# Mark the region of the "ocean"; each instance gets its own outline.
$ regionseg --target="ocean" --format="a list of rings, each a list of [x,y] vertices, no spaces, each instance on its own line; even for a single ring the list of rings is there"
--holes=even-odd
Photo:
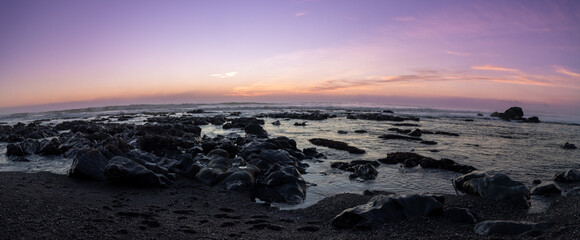
[[[306,121],[306,126],[295,126],[294,123],[306,120],[265,118],[264,128],[270,137],[285,136],[295,140],[299,149],[314,147],[328,158],[321,161],[304,160],[310,166],[302,176],[309,184],[304,203],[297,205],[278,205],[282,210],[309,206],[326,197],[342,193],[361,193],[365,190],[379,190],[402,194],[423,193],[434,193],[455,194],[450,180],[462,174],[439,169],[407,168],[397,165],[382,164],[376,169],[379,173],[375,180],[361,181],[348,179],[350,173],[329,167],[332,162],[343,162],[355,160],[375,160],[386,157],[389,152],[413,152],[436,159],[449,158],[459,163],[473,166],[479,170],[503,173],[533,188],[532,180],[550,181],[553,175],[571,168],[580,169],[580,150],[567,150],[560,148],[566,141],[580,146],[580,116],[570,116],[528,112],[524,109],[525,117],[538,116],[541,123],[509,122],[489,117],[491,111],[471,111],[371,104],[331,103],[306,103],[294,104],[272,103],[222,103],[214,104],[138,105],[102,107],[33,113],[12,114],[0,116],[0,123],[6,125],[42,120],[42,124],[54,125],[64,121],[87,120],[123,115],[130,115],[134,117],[118,123],[143,124],[152,113],[166,113],[172,116],[181,116],[194,109],[202,109],[198,116],[228,115],[238,111],[240,117],[251,117],[261,113],[284,112],[309,112],[316,111],[337,115],[337,117],[318,121]],[[30,162],[13,162],[6,157],[6,147],[8,143],[0,142],[0,171],[40,172],[45,171],[66,175],[71,166],[72,158],[29,156]],[[411,141],[378,139],[380,135],[391,133],[390,128],[415,129],[455,133],[460,136],[434,135],[423,135],[424,140],[435,141],[437,145],[427,145]],[[391,110],[395,116],[413,116],[421,118],[419,122],[409,121],[420,126],[395,126],[399,122],[347,119],[347,115],[353,113],[375,113]],[[355,154],[313,145],[309,142],[310,138],[325,138],[344,142],[365,150],[366,154]],[[202,134],[211,137],[235,132],[243,136],[243,129],[224,129],[220,126],[202,125]],[[355,133],[354,130],[365,130],[365,133]],[[270,124],[276,120],[280,121],[280,125]],[[338,134],[339,129],[347,134]],[[501,112],[506,109],[496,109]]]

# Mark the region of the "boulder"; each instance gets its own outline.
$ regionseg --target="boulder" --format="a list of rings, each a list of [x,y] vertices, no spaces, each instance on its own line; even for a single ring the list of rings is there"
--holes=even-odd
[[[135,161],[125,157],[117,156],[110,159],[110,160],[104,171],[104,175],[112,182],[124,184],[140,186],[145,187],[155,187],[166,186],[172,182],[168,178],[161,174],[157,174]]]
[[[545,223],[540,223],[524,222],[501,220],[488,220],[476,224],[474,228],[474,232],[478,235],[482,236],[497,235],[501,235],[505,236],[522,234],[522,233],[534,230],[543,230],[549,228],[551,224]]]
[[[70,168],[68,176],[71,177],[87,179],[96,180],[106,180],[104,173],[106,167],[109,161],[99,150],[92,148],[84,148],[78,152],[73,161]]]
[[[365,164],[361,164],[354,166],[354,173],[353,173],[349,175],[349,179],[360,179],[364,181],[365,180],[372,180],[376,178],[378,174],[378,172],[373,165],[374,164],[367,163]]]
[[[334,218],[331,223],[335,228],[368,228],[388,222],[396,222],[417,217],[434,215],[442,213],[444,198],[424,195],[398,196],[376,195],[368,203],[351,208],[345,210]]]
[[[260,138],[267,138],[268,136],[267,132],[257,123],[251,123],[247,125],[246,125],[244,129],[247,135],[248,134],[254,135]]]
[[[561,189],[556,183],[552,182],[547,182],[540,184],[532,189],[531,192],[532,195],[560,195],[562,191]]]
[[[208,185],[213,185],[222,181],[229,174],[225,174],[232,166],[232,161],[228,158],[229,154],[225,150],[219,149],[215,149],[210,152],[207,157],[209,161],[208,165],[200,170],[196,176],[197,180]]]
[[[578,186],[573,188],[569,190],[568,190],[566,195],[569,196],[580,196],[580,186]]]
[[[474,174],[470,174],[458,177],[454,181],[456,188],[470,195],[478,195],[488,199],[510,203],[520,207],[529,208],[530,206],[530,191],[526,185],[520,182],[512,180],[510,177],[504,174],[494,174],[492,175],[476,173]]]
[[[279,120],[278,120],[275,121],[271,123],[276,126],[282,125],[281,124]]]
[[[310,142],[315,145],[322,146],[334,149],[348,151],[349,153],[358,154],[364,154],[365,150],[357,148],[358,147],[351,146],[347,143],[338,141],[320,138],[312,138],[314,139],[309,139]]]
[[[277,164],[275,164],[262,175],[259,177],[254,193],[254,197],[266,202],[282,202],[292,204],[300,204],[305,198],[307,185],[305,181],[301,176],[298,170],[292,166],[283,167]]]
[[[452,207],[450,208],[446,208],[443,212],[443,216],[454,222],[468,224],[475,224],[477,221],[475,214],[468,209],[464,208]]]
[[[254,189],[255,183],[255,178],[256,174],[258,174],[260,170],[256,167],[252,165],[248,165],[246,166],[234,167],[228,170],[228,173],[224,180],[219,183],[220,185],[223,184],[227,190],[242,191],[250,190]]]
[[[50,140],[43,140],[40,144],[40,146],[36,152],[36,154],[44,156],[54,155],[58,155],[62,154],[62,152],[59,146],[60,146],[60,142],[58,138],[54,138]]]
[[[415,137],[421,137],[422,135],[422,131],[420,129],[416,129],[414,130],[407,135],[409,135]]]
[[[580,172],[574,169],[569,169],[569,170],[557,174],[553,176],[554,181],[559,182],[575,182],[580,181]]]
[[[406,167],[414,167],[420,164],[422,159],[427,158],[423,156],[415,153],[405,152],[395,152],[393,153],[388,153],[386,158],[380,159],[378,161],[385,164],[394,164],[401,163]]]
[[[573,144],[571,144],[567,142],[566,143],[562,145],[562,149],[577,149],[577,147]]]
[[[10,157],[11,156],[25,156],[26,154],[24,150],[22,148],[20,144],[14,143],[10,143],[12,144],[8,144],[7,147],[6,155]]]

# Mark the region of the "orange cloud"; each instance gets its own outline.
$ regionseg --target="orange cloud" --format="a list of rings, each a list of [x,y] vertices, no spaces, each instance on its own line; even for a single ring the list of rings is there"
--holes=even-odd
[[[520,71],[518,69],[508,68],[491,65],[483,65],[481,66],[472,66],[471,69],[482,70],[496,71],[509,72],[516,72]]]
[[[580,73],[573,72],[566,69],[560,66],[554,66],[555,71],[559,73],[574,77],[580,77]]]

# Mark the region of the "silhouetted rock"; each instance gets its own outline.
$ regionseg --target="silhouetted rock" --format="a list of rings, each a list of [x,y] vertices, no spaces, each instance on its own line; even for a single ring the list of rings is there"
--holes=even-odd
[[[571,144],[567,142],[561,146],[563,147],[561,148],[566,149],[577,149],[577,147],[573,144]]]
[[[422,135],[422,131],[420,129],[416,129],[409,133],[410,136],[417,137],[421,137]]]
[[[524,122],[535,123],[539,123],[540,121],[538,117],[534,116],[527,119],[522,117],[525,115],[521,107],[511,107],[510,108],[503,112],[504,113],[495,112],[491,114],[490,113],[490,117],[496,117],[507,121],[516,120]]]
[[[281,124],[279,120],[275,120],[277,121],[272,122],[272,124],[277,126],[281,125]]]
[[[361,134],[363,133],[367,133],[369,131],[365,130],[356,130],[353,132]]]
[[[68,176],[71,177],[87,179],[96,180],[105,180],[106,178],[104,172],[109,160],[98,150],[93,148],[84,148],[78,152],[71,165]]]
[[[350,114],[346,117],[349,119],[361,119],[365,120],[384,121],[393,121],[400,122],[409,120],[412,121],[417,121],[421,120],[417,117],[407,117],[395,116],[386,114],[378,113],[361,113],[357,114]]]
[[[580,172],[574,169],[569,169],[569,170],[557,174],[553,176],[554,181],[559,182],[575,182],[580,181]]]
[[[340,130],[336,133],[341,134],[348,134],[348,132],[343,130]]]
[[[350,146],[346,143],[338,141],[326,139],[318,138],[312,138],[314,139],[309,139],[310,142],[315,145],[327,147],[335,149],[340,150],[348,151],[349,153],[358,154],[364,154],[365,150],[357,148],[357,147]]]
[[[336,117],[336,115],[332,115],[324,113],[320,113],[319,111],[315,111],[311,113],[291,113],[287,112],[271,113],[263,113],[256,116],[262,118],[266,117],[273,118],[297,119],[308,120],[323,120]]]
[[[417,217],[428,216],[442,213],[443,207],[443,198],[423,195],[399,196],[393,196],[377,195],[370,200],[367,204],[361,205],[351,208],[345,210],[334,218],[331,223],[335,228],[368,228],[390,222],[396,222]]]
[[[260,138],[267,138],[268,136],[267,132],[258,124],[256,123],[251,123],[247,125],[246,125],[244,129],[244,130],[247,134],[251,134],[256,136]]]

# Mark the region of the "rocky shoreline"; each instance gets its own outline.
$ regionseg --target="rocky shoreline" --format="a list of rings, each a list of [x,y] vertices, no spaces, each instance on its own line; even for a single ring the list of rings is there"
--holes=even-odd
[[[342,194],[325,199],[309,208],[289,211],[278,210],[267,205],[251,202],[248,192],[225,191],[188,180],[178,182],[167,188],[137,188],[102,182],[86,181],[48,173],[34,173],[2,172],[0,176],[0,221],[2,228],[2,239],[136,239],[174,238],[179,239],[346,239],[382,239],[387,238],[412,239],[572,239],[580,235],[580,197],[553,196],[550,207],[544,213],[528,214],[526,208],[513,208],[513,205],[470,195],[443,195],[446,208],[469,208],[479,220],[505,220],[550,223],[551,228],[535,230],[512,236],[479,236],[474,231],[474,224],[460,223],[445,215],[417,217],[397,222],[391,222],[369,229],[340,229],[331,225],[331,220],[345,209],[367,203],[377,193],[368,191],[364,194]]]

